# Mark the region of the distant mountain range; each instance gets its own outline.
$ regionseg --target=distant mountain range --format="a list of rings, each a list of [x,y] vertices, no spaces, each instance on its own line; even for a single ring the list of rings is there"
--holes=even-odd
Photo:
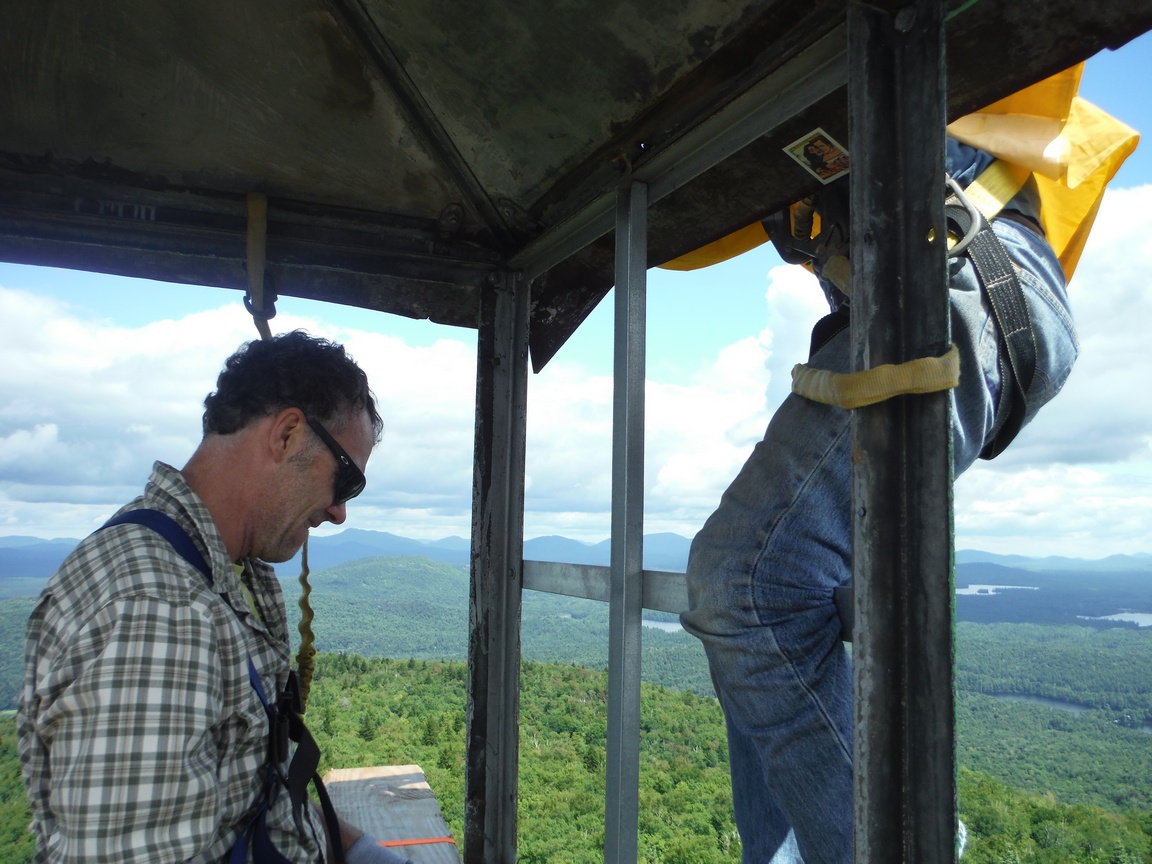
[[[335,535],[311,537],[308,545],[309,569],[318,571],[363,558],[378,557],[423,556],[432,560],[456,564],[468,564],[470,557],[470,541],[456,535],[433,541],[421,541],[385,532],[349,529]],[[45,580],[55,571],[79,541],[75,539],[60,538],[49,540],[24,536],[0,537],[0,580]],[[610,541],[590,544],[558,536],[544,536],[525,541],[524,554],[525,559],[569,563],[608,565],[610,558]],[[685,569],[691,539],[670,533],[645,535],[644,565],[647,569],[679,572]],[[281,567],[284,572],[299,572],[299,556]]]
[[[1133,572],[1152,571],[1152,553],[1139,553],[1131,555],[1118,554],[1099,559],[1087,559],[1058,556],[1048,556],[1040,558],[1033,558],[1017,555],[1003,555],[972,550],[959,550],[955,555],[957,565],[980,563],[988,563],[1025,570],[1049,572],[1071,570],[1083,572]]]
[[[456,564],[468,564],[471,544],[467,538],[452,536],[435,541],[421,541],[385,532],[349,529],[334,535],[312,537],[309,542],[309,568],[318,571],[366,557],[422,556],[433,560]],[[21,590],[48,578],[77,544],[79,540],[66,538],[48,540],[26,536],[0,537],[0,596],[18,596],[11,591],[19,585]],[[968,565],[994,565],[1024,571],[1073,571],[1080,573],[1152,572],[1152,554],[1118,555],[1092,560],[1053,556],[1040,558],[962,550],[957,552],[958,584]],[[610,540],[592,544],[554,535],[528,539],[524,545],[524,558],[531,560],[608,566],[610,559]],[[644,568],[682,573],[686,567],[691,539],[672,533],[655,533],[644,536]],[[282,567],[284,572],[299,572],[298,557]]]
[[[311,544],[312,593],[318,649],[376,656],[459,659],[467,653],[469,580],[467,540],[454,536],[431,544],[381,532],[350,530],[332,536],[314,538]],[[1067,559],[1032,559],[967,552],[958,554],[957,587],[972,586],[956,595],[956,619],[961,622],[1075,626],[1108,629],[1138,627],[1132,619],[1113,620],[1120,613],[1137,613],[1141,624],[1152,611],[1152,556],[1115,557],[1073,564]],[[521,626],[525,658],[602,668],[607,662],[609,611],[606,603],[529,590],[524,597]],[[73,547],[74,541],[9,540],[0,547],[0,645],[10,650],[0,653],[0,709],[12,704],[19,685],[22,653],[18,648],[29,613],[48,576]],[[644,628],[644,680],[702,693],[711,692],[707,668],[698,642],[685,633]],[[541,537],[525,543],[526,558],[607,565],[610,544],[586,544],[562,537]],[[683,570],[690,541],[675,534],[646,536],[646,568],[679,572]],[[285,598],[291,611],[299,595],[298,567],[289,563],[280,568]],[[647,616],[667,624],[676,618],[650,612]],[[1017,567],[997,563],[1010,559]]]

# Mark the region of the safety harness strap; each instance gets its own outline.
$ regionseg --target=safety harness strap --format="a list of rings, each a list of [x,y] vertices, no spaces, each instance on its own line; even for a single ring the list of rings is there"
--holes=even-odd
[[[99,530],[123,524],[137,524],[150,529],[165,539],[181,557],[202,573],[209,585],[213,586],[213,578],[211,568],[191,539],[184,530],[173,518],[162,512],[147,508],[128,511],[113,517],[103,524]]]
[[[978,229],[966,252],[976,269],[983,289],[990,303],[999,331],[1001,347],[1001,368],[1003,387],[1010,390],[1011,400],[1007,417],[996,434],[979,455],[984,459],[991,459],[1003,451],[1023,427],[1027,411],[1028,396],[1036,370],[1038,351],[1030,314],[1015,268],[1002,243],[984,217],[977,211]],[[949,220],[954,221],[961,232],[968,232],[972,215],[952,196],[944,205]]]
[[[317,769],[320,761],[319,748],[299,713],[299,694],[296,676],[290,672],[288,683],[274,706],[268,700],[253,663],[249,658],[249,679],[268,716],[271,732],[269,744],[269,764],[275,766],[286,759],[289,739],[297,743],[286,777],[275,774],[266,786],[265,801],[241,837],[251,835],[253,843],[253,860],[259,864],[281,864],[280,858],[260,858],[260,847],[263,842],[279,856],[267,839],[266,813],[282,785],[287,788],[298,830],[304,834],[303,815],[309,804],[306,788],[311,781],[317,790],[336,864],[345,864],[345,855],[340,835],[339,821]]]
[[[1021,173],[997,160],[965,191],[949,179],[953,192],[945,202],[944,211],[951,232],[961,239],[949,255],[967,254],[976,270],[978,280],[992,310],[1000,335],[1000,365],[1004,391],[1011,400],[1000,428],[979,456],[990,460],[1003,451],[1021,430],[1027,415],[1029,392],[1035,375],[1038,351],[1031,318],[1015,267],[989,221],[1021,187]],[[800,364],[792,368],[793,392],[811,400],[850,409],[874,404],[899,395],[934,392],[956,387],[959,381],[959,359],[954,345],[945,355],[848,373],[837,373]],[[987,213],[978,208],[967,192],[972,191]]]

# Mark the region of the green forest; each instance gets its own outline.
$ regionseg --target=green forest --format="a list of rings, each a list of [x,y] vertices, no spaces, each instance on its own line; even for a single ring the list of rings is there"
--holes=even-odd
[[[321,654],[306,716],[325,757],[320,769],[384,764],[418,764],[423,768],[455,837],[462,837],[466,663],[380,659]],[[606,673],[577,666],[526,661],[522,669],[519,859],[525,862],[596,864],[603,860],[606,704]],[[670,864],[705,864],[740,861],[740,844],[732,818],[723,719],[715,699],[644,684],[642,697],[640,861]],[[971,840],[963,861],[975,864],[1072,864],[1152,864],[1152,805],[1135,795],[1125,802],[1102,799],[1101,804],[1075,803],[1056,790],[1038,794],[1017,790],[990,772],[971,767],[967,753],[982,751],[971,730],[960,724],[960,810]],[[31,862],[31,837],[25,832],[28,816],[16,758],[14,719],[0,717],[0,864]],[[1035,722],[1021,730],[1021,739],[1071,736],[1075,733]],[[1116,739],[1112,761],[1124,762],[1125,740]],[[1012,740],[993,744],[989,751],[1019,746]],[[1084,766],[1072,763],[1066,775]]]
[[[956,629],[957,739],[961,812],[971,840],[964,862],[1084,862],[1152,864],[1152,631],[1139,628],[960,621]],[[423,767],[456,836],[462,833],[468,569],[420,558],[364,559],[312,575],[319,661],[307,718],[330,767],[417,763]],[[608,616],[606,604],[526,591],[522,615],[523,667],[520,786],[520,859],[524,861],[602,861]],[[655,862],[739,861],[739,840],[732,822],[724,728],[699,643],[687,634],[644,628],[640,860]],[[0,715],[0,863],[32,860],[26,804],[18,774],[12,719]],[[0,654],[0,709],[14,707],[21,676],[23,628],[33,600],[0,600]],[[298,589],[294,580],[284,581],[291,617]],[[1024,698],[1056,700],[1047,706],[1018,700]]]

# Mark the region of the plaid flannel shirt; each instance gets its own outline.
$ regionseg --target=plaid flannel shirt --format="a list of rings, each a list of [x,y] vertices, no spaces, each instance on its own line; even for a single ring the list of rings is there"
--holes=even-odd
[[[212,585],[158,534],[137,524],[120,525],[99,531],[84,540],[50,580],[30,618],[27,633],[24,682],[18,716],[19,749],[37,837],[37,862],[225,862],[239,830],[247,825],[263,794],[269,721],[248,678],[248,659],[252,660],[270,697],[284,685],[289,667],[289,643],[283,597],[272,568],[258,561],[245,561],[244,574],[260,617],[253,616],[222,540],[206,508],[175,469],[157,462],[144,494],[123,510],[146,507],[167,513],[183,527],[213,569]],[[280,792],[268,815],[269,835],[278,848],[292,862],[322,861],[322,827],[306,813],[303,833],[297,829],[285,789]]]

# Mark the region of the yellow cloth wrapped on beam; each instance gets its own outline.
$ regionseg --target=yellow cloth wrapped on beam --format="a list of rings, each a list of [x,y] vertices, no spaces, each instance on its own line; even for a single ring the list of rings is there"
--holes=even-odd
[[[792,390],[796,394],[814,401],[849,409],[871,405],[899,395],[930,393],[957,387],[959,382],[960,365],[958,348],[954,345],[941,357],[922,358],[899,364],[885,364],[866,370],[850,373],[838,373],[799,364],[792,369]]]

